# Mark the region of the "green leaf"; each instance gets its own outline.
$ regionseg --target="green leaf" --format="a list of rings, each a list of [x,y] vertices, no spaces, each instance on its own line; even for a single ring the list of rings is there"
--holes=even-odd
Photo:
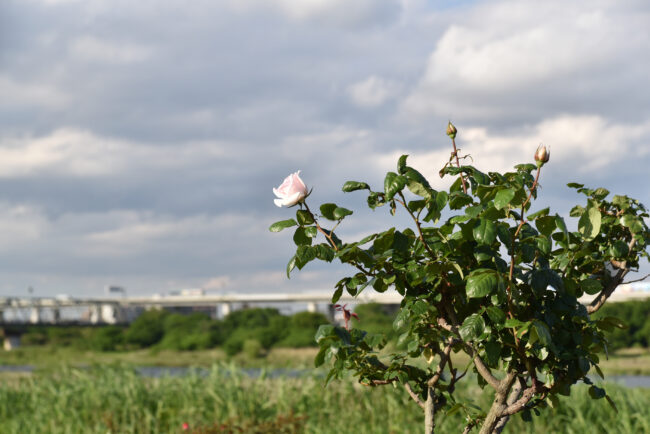
[[[347,209],[342,207],[336,207],[333,212],[333,216],[338,220],[342,219],[347,216],[353,214],[353,211]]]
[[[546,236],[550,236],[556,227],[556,217],[552,216],[543,216],[535,219],[535,225],[539,232]]]
[[[286,270],[287,277],[290,278],[290,274],[293,269],[295,268],[296,264],[296,256],[294,255],[290,260],[287,265]]]
[[[331,302],[332,304],[336,304],[341,297],[342,295],[343,290],[343,286],[339,286],[335,291],[333,295],[332,296]]]
[[[397,174],[393,172],[388,172],[385,178],[384,184],[384,188],[386,196],[387,201],[391,200],[397,193],[402,191],[406,185],[406,178]]]
[[[268,229],[272,232],[278,232],[286,228],[294,226],[296,226],[299,224],[293,219],[287,219],[289,220],[284,220],[273,223]]]
[[[448,195],[445,191],[442,191],[438,192],[435,198],[436,209],[439,211],[442,211],[447,203],[448,199]]]
[[[327,352],[330,349],[327,347],[321,347],[314,361],[314,366],[317,368],[323,365],[325,360],[325,356]]]
[[[610,255],[611,255],[617,258],[622,258],[626,257],[629,253],[629,248],[627,243],[621,240],[616,240],[612,245],[609,250]]]
[[[622,225],[630,229],[630,232],[634,234],[643,231],[643,226],[637,217],[633,215],[627,214],[622,216],[620,220]]]
[[[584,214],[581,217],[578,223],[578,230],[583,236],[587,240],[591,240],[595,238],[598,234],[600,230],[601,224],[601,214],[599,210],[594,206],[590,206]]]
[[[301,226],[297,228],[294,234],[293,239],[296,245],[300,246],[303,245],[311,245],[312,243],[312,237],[308,236],[306,232],[306,228]]]
[[[484,346],[488,364],[492,366],[497,366],[500,358],[501,348],[498,342],[489,341],[485,342]]]
[[[407,166],[406,165],[406,161],[408,157],[408,154],[404,154],[403,156],[402,154],[398,160],[397,169],[399,174],[404,174],[405,171]]]
[[[473,229],[473,235],[475,240],[480,244],[491,245],[496,239],[496,231],[497,231],[495,223],[491,220],[485,218],[481,218],[478,223]]]
[[[314,223],[314,220],[310,212],[309,212],[305,210],[298,210],[296,213],[296,218],[300,226],[310,225]]]
[[[336,204],[332,203],[325,203],[320,206],[320,211],[322,216],[329,220],[335,221],[338,220],[334,215],[334,211],[338,208]]]
[[[473,314],[468,316],[463,323],[459,328],[459,330],[461,337],[464,341],[470,341],[476,339],[484,333],[485,329],[485,323],[483,319],[479,314]]]
[[[368,184],[364,182],[351,181],[347,181],[343,186],[342,189],[343,192],[350,192],[364,189],[369,190],[370,190],[370,188]]]
[[[498,325],[502,325],[505,321],[506,319],[506,315],[504,311],[499,308],[495,306],[489,306],[486,310],[488,316],[492,322]]]
[[[563,232],[565,242],[569,243],[569,237],[567,227],[562,217],[556,214],[555,217],[555,223],[558,229]]]
[[[515,196],[515,192],[512,188],[508,188],[503,190],[498,191],[495,197],[494,202],[494,206],[498,209],[502,209],[506,207]]]
[[[318,250],[310,246],[305,245],[301,245],[297,248],[295,257],[296,259],[295,265],[300,269],[301,269],[309,262],[316,258],[316,251]]]
[[[529,220],[533,220],[541,217],[549,216],[548,215],[551,209],[548,207],[541,210],[527,216],[528,221]]]
[[[315,339],[318,344],[321,340],[329,338],[334,336],[335,335],[334,331],[335,327],[333,325],[327,324],[323,324],[325,325],[320,325],[315,335]]]
[[[546,347],[550,347],[553,345],[551,335],[547,325],[542,322],[538,320],[533,320],[533,327],[536,332],[540,342]]]
[[[603,398],[607,395],[606,394],[605,390],[601,388],[594,385],[591,385],[589,389],[589,394],[592,399],[599,399]]]
[[[571,182],[573,183],[569,183],[566,185],[570,188],[574,188],[576,189],[584,187],[584,184],[575,183]]]
[[[494,270],[486,269],[479,269],[472,272],[467,278],[466,289],[467,296],[471,298],[478,298],[486,296],[492,293],[497,288],[498,280],[496,272]]]
[[[580,286],[582,290],[586,293],[590,295],[593,295],[599,293],[603,288],[602,284],[597,280],[593,279],[585,279],[580,282]]]

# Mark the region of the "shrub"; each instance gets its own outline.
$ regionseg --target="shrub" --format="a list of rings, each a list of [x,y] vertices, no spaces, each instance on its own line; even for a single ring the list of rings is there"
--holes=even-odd
[[[160,341],[164,335],[164,320],[170,314],[163,310],[148,310],[143,313],[130,325],[125,334],[125,342],[141,347],[148,347],[153,345]]]

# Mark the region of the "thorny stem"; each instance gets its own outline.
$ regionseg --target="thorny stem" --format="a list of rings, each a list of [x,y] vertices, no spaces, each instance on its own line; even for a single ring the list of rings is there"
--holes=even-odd
[[[334,250],[338,253],[339,249],[332,237],[333,231],[328,234],[320,225],[317,220],[315,216],[308,206],[305,200],[301,204],[304,205],[305,209],[310,215],[314,221],[315,224],[318,231],[322,233],[328,241]],[[375,276],[372,272],[366,270],[358,264],[354,262],[354,266],[364,274],[370,276]]]
[[[455,142],[455,138],[451,138],[452,142],[453,148],[454,149],[453,154],[456,160],[457,167],[460,167],[458,153],[457,148]],[[462,173],[460,173],[461,180],[464,193],[467,194],[467,188],[464,177]]]
[[[420,223],[418,219],[408,207],[406,203],[406,200],[402,192],[398,192],[402,200],[397,199],[397,202],[404,206],[404,207],[412,218],[415,224],[419,234],[419,238],[422,243],[429,254],[431,255],[432,259],[436,257],[436,255],[426,242],[424,238]]]

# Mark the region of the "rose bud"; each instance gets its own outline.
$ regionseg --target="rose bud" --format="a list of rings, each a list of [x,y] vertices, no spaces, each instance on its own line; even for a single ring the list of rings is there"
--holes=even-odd
[[[450,138],[455,139],[457,131],[456,127],[450,122],[449,121],[448,126],[446,132],[446,133]]]
[[[295,205],[303,201],[309,193],[307,188],[299,176],[300,170],[288,176],[287,176],[279,187],[273,189],[273,193],[279,198],[274,200],[275,205],[279,207],[285,206],[290,207]]]
[[[547,150],[547,147],[542,144],[540,144],[537,149],[534,157],[538,167],[540,167],[545,163],[549,161],[550,157],[550,146]]]

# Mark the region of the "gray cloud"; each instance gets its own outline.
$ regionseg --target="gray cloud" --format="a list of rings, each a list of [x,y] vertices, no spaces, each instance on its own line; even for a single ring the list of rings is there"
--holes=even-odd
[[[650,9],[643,3],[583,2],[579,4],[500,2],[373,2],[253,0],[231,2],[15,0],[0,5],[0,230],[6,235],[0,243],[1,292],[9,294],[33,284],[44,292],[97,293],[105,283],[120,283],[140,293],[195,286],[227,291],[328,289],[346,269],[313,264],[287,282],[281,274],[292,250],[290,234],[268,234],[267,225],[292,213],[273,206],[271,189],[289,173],[302,168],[305,181],[314,188],[313,203],[334,201],[356,209],[354,219],[344,225],[342,235],[353,237],[383,225],[408,225],[407,219],[361,209],[362,194],[343,195],[339,188],[346,179],[367,180],[378,186],[401,152],[411,154],[412,163],[433,179],[450,153],[443,131],[450,116],[460,128],[459,145],[474,156],[477,165],[505,169],[528,158],[539,141],[553,145],[553,159],[541,198],[566,212],[575,196],[562,185],[577,180],[632,194],[650,205],[648,189],[639,180],[647,178],[650,109],[645,83],[650,67],[645,59]]]

